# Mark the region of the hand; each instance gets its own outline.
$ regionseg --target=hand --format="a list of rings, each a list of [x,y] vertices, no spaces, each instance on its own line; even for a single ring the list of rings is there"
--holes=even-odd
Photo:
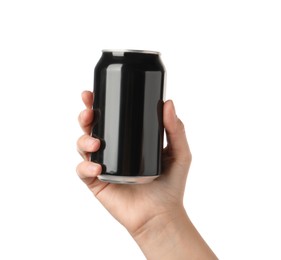
[[[93,96],[91,92],[86,91],[82,93],[82,98],[87,108],[80,114],[79,119],[80,124],[85,133],[77,142],[78,149],[80,153],[85,160],[77,166],[77,171],[79,176],[87,185],[97,198],[116,219],[127,228],[129,232],[133,235],[152,219],[160,215],[173,216],[181,208],[183,208],[183,197],[187,174],[191,160],[191,156],[185,135],[183,124],[176,116],[172,101],[167,101],[164,105],[163,121],[167,136],[168,145],[163,152],[163,171],[161,176],[149,184],[135,185],[120,185],[101,182],[96,176],[101,173],[101,168],[99,164],[88,161],[90,152],[98,151],[100,144],[99,140],[90,136],[90,130],[93,119],[93,113],[92,108]]]
[[[89,161],[89,154],[98,150],[100,146],[99,140],[90,136],[91,126],[94,114],[92,109],[93,101],[93,93],[85,90],[82,94],[82,100],[87,108],[79,114],[79,122],[84,134],[78,139],[77,143],[78,151],[84,159],[77,167],[77,173],[96,197],[104,206],[120,223],[126,227],[128,231],[140,246],[146,256],[152,257],[150,250],[149,242],[150,230],[154,231],[152,239],[157,241],[158,236],[163,246],[163,230],[176,228],[181,230],[188,226],[189,233],[194,233],[194,228],[186,215],[183,203],[183,198],[187,176],[191,161],[191,153],[187,142],[183,123],[177,118],[172,100],[165,102],[163,110],[163,121],[168,143],[167,147],[163,150],[162,159],[162,175],[150,183],[137,185],[124,185],[101,182],[97,177],[101,172],[101,165]],[[177,227],[172,224],[179,223]],[[175,237],[177,232],[173,232]],[[151,241],[152,248],[154,242]]]

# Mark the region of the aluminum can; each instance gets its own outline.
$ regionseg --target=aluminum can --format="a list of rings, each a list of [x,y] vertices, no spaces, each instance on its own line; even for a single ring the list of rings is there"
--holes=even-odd
[[[165,69],[161,60],[159,52],[138,50],[103,50],[102,55],[95,68],[94,75],[94,101],[93,106],[94,114],[94,118],[92,130],[92,136],[101,140],[101,146],[98,151],[91,154],[91,161],[98,163],[102,165],[102,173],[97,177],[102,181],[114,183],[132,184],[147,183],[159,176],[161,172],[161,157],[163,146],[163,101],[165,89]]]

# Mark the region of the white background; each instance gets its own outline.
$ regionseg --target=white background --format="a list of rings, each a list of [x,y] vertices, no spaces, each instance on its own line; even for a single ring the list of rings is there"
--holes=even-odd
[[[144,259],[141,252],[124,228],[108,214],[77,177],[75,169],[81,159],[76,152],[76,140],[82,133],[77,124],[78,113],[83,109],[79,94],[85,89],[92,89],[94,67],[104,48],[125,48],[159,50],[167,70],[167,99],[174,100],[179,117],[184,121],[193,156],[185,197],[185,205],[192,220],[202,235],[220,259],[281,259],[280,243],[281,225],[280,201],[281,149],[281,93],[281,10],[279,1],[253,1],[247,0],[225,1],[133,1],[61,1],[25,1],[1,0],[0,5],[0,179],[0,259]]]

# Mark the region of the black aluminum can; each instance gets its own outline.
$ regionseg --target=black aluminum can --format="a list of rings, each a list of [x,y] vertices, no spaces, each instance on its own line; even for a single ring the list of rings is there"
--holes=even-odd
[[[160,53],[151,51],[129,50],[104,50],[101,57],[95,68],[94,77],[94,102],[93,106],[94,114],[94,119],[92,131],[92,136],[101,140],[101,148],[96,152],[91,154],[91,161],[101,164],[103,169],[102,174],[97,177],[103,181],[115,183],[146,183],[151,181],[160,175],[161,171],[161,155],[163,147],[163,98],[165,90],[165,69],[160,58]]]

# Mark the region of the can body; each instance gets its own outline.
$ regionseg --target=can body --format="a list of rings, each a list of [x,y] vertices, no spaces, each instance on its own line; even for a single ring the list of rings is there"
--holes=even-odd
[[[104,50],[101,58],[95,67],[94,78],[94,102],[93,106],[94,114],[94,120],[92,130],[92,136],[101,139],[101,148],[96,152],[91,154],[91,160],[102,165],[102,172],[99,176],[99,180],[116,183],[148,183],[161,174],[161,155],[163,147],[163,98],[165,89],[165,69],[160,59],[160,55],[156,52],[144,51],[120,50],[116,51],[110,50]]]

